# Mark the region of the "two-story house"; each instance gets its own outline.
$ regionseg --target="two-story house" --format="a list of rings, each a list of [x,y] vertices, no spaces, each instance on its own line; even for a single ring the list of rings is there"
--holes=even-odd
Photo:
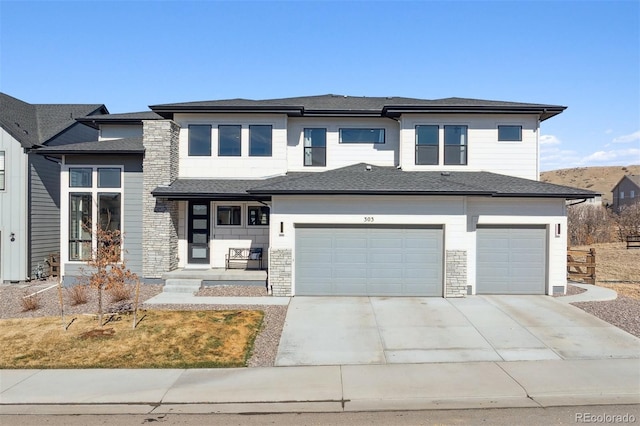
[[[94,120],[101,133],[99,142],[42,149],[42,153],[59,158],[62,164],[62,265],[65,278],[71,280],[96,242],[80,225],[87,222],[123,231],[130,266],[148,282],[158,282],[166,270],[223,268],[230,247],[262,248],[274,295],[407,295],[455,297],[471,294],[552,294],[566,291],[566,199],[593,198],[595,192],[539,182],[539,125],[566,109],[562,106],[452,98],[432,100],[392,97],[360,97],[325,95],[256,101],[240,99],[169,104],[151,106],[152,112],[101,116]]]
[[[60,230],[60,165],[44,156],[30,155],[33,151],[44,146],[59,146],[70,143],[95,140],[98,131],[79,123],[75,119],[89,115],[109,113],[103,104],[30,104],[0,92],[0,282],[12,282],[28,280],[33,277],[34,269],[39,265],[46,269],[45,259],[52,253],[59,252]]]
[[[612,190],[612,201],[613,199],[612,207],[615,212],[620,213],[624,208],[629,207],[640,202],[640,175],[624,175]]]

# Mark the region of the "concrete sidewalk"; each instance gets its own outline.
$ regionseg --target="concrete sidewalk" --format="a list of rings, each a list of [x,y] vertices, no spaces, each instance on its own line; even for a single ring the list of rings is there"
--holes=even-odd
[[[640,403],[640,367],[638,359],[608,359],[604,360],[559,360],[504,362],[282,367],[222,369],[102,370],[0,370],[0,414],[83,414],[196,413],[319,412],[443,409],[497,407],[525,407],[603,404],[625,404]]]

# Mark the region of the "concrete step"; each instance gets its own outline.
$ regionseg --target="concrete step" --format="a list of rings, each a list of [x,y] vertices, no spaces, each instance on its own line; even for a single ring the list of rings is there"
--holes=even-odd
[[[167,279],[163,288],[163,293],[196,293],[200,288],[202,284],[202,280],[196,279]]]

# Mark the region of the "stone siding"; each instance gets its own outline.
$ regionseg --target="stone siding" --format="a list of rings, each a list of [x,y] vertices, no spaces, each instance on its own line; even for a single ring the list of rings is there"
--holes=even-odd
[[[151,192],[159,186],[167,186],[178,177],[178,168],[179,126],[171,120],[151,120],[143,122],[143,142],[145,149],[143,164],[143,278],[160,278],[162,273],[178,268],[178,202],[154,197]]]
[[[445,297],[464,297],[467,293],[467,252],[464,250],[447,250],[445,254],[446,260]]]
[[[292,249],[274,249],[270,250],[269,261],[269,285],[271,286],[273,296],[291,296],[292,278],[292,273],[291,269],[292,261]]]

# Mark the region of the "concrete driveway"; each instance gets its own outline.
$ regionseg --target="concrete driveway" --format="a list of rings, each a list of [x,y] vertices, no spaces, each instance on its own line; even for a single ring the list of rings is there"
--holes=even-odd
[[[291,299],[276,360],[276,366],[416,363],[490,361],[513,361],[577,359],[640,358],[640,339],[625,332],[577,308],[560,302],[548,296],[472,296],[458,299],[399,297],[295,297]]]

